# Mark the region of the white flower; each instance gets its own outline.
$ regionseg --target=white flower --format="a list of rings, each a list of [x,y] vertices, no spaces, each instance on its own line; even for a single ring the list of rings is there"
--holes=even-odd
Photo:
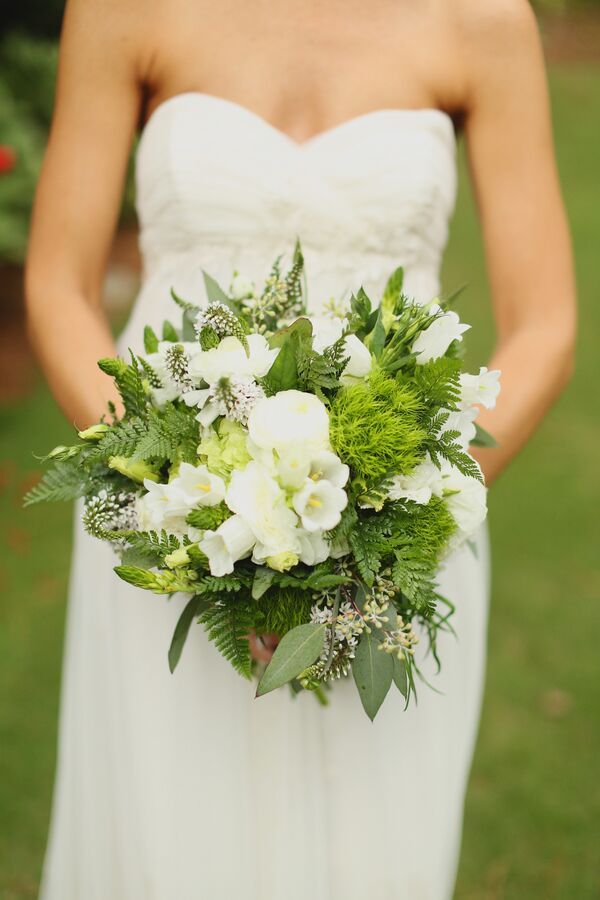
[[[298,535],[300,543],[300,553],[299,557],[300,561],[307,565],[312,566],[317,564],[327,559],[330,554],[330,545],[320,532],[307,532],[299,529]]]
[[[309,478],[305,485],[293,498],[293,507],[301,518],[302,526],[308,531],[326,531],[333,528],[339,523],[342,510],[346,507],[348,500],[345,491],[325,480],[315,482]]]
[[[254,534],[257,543],[253,558],[261,560],[285,551],[296,551],[299,546],[295,534],[296,516],[286,503],[285,493],[271,474],[256,461],[252,461],[242,470],[234,470],[226,494],[226,502],[231,511],[241,516]]]
[[[449,465],[443,467],[441,486],[442,490],[441,494],[461,533],[461,540],[472,536],[485,519],[487,514],[487,491],[485,485],[475,478],[465,475],[453,466]]]
[[[442,477],[440,470],[435,466],[428,455],[426,459],[421,462],[409,473],[405,475],[397,475],[393,477],[389,495],[390,499],[395,500],[405,499],[423,505],[428,503],[433,493],[440,488]]]
[[[312,317],[311,315],[310,320],[313,327],[313,347],[316,352],[322,354],[324,350],[334,344],[341,336],[346,325],[345,320],[335,317]]]
[[[171,486],[177,487],[189,505],[189,509],[199,506],[214,506],[220,503],[225,497],[225,482],[217,475],[211,474],[205,465],[195,466],[184,462],[180,465],[177,477],[171,482]]]
[[[349,360],[342,374],[342,382],[347,383],[355,379],[364,377],[370,372],[372,365],[372,358],[369,350],[355,334],[348,334],[344,342],[344,354]],[[347,320],[338,318],[318,317],[309,317],[313,327],[313,347],[318,353],[322,353],[326,348],[331,346],[341,337],[344,330],[347,326]]]
[[[185,518],[189,510],[189,505],[181,492],[176,485],[157,483],[146,478],[143,483],[147,491],[136,503],[136,510],[141,530],[160,530],[164,529],[172,533],[183,533],[186,529]]]
[[[249,279],[239,274],[235,274],[231,282],[230,289],[231,296],[237,300],[242,300],[251,297],[254,292],[254,283]]]
[[[371,353],[362,341],[354,334],[350,334],[345,338],[344,345],[344,355],[349,357],[349,361],[343,371],[341,379],[342,383],[348,383],[355,379],[366,377],[371,370],[372,364],[372,360]]]
[[[211,575],[219,577],[233,572],[235,562],[247,556],[250,552],[255,542],[255,538],[252,531],[240,516],[234,515],[222,523],[216,531],[206,531],[203,538],[199,543],[200,550],[207,556]]]
[[[329,418],[326,407],[315,395],[295,390],[288,390],[258,401],[247,420],[250,439],[259,447],[281,451],[288,446],[304,447],[307,452],[329,449]]]
[[[276,463],[275,469],[280,482],[284,486],[288,488],[297,489],[303,485],[308,477],[311,470],[310,457],[307,453],[304,446],[292,446],[284,448]],[[271,451],[262,451],[266,453]]]
[[[500,391],[500,378],[501,372],[497,370],[488,371],[487,367],[481,367],[478,375],[464,373],[460,375],[461,395],[461,402],[464,406],[481,405],[489,409],[494,408]]]
[[[461,323],[457,314],[451,310],[439,316],[423,331],[418,335],[413,344],[412,350],[417,355],[416,364],[423,364],[443,356],[453,341],[462,339],[462,334],[469,329],[469,325]],[[432,308],[432,311],[437,311],[437,308]]]
[[[215,384],[220,378],[235,375],[259,378],[266,375],[278,354],[278,349],[270,349],[266,338],[259,334],[251,334],[247,336],[248,348],[248,355],[240,339],[230,336],[223,338],[217,347],[198,353],[190,362],[189,370],[192,377],[200,378],[209,384]]]
[[[168,341],[160,341],[156,352],[144,355],[144,359],[153,368],[161,383],[161,387],[150,387],[150,393],[155,403],[160,406],[179,397],[182,391],[181,383],[171,377],[167,365],[167,352],[173,348],[173,343]],[[190,362],[200,351],[199,345],[195,342],[179,342]]]
[[[464,409],[447,411],[448,418],[440,430],[437,436],[446,431],[458,431],[460,435],[456,438],[456,442],[466,451],[476,435],[476,430],[474,422],[478,415],[478,410],[474,407],[468,407]]]
[[[308,474],[313,481],[324,479],[330,482],[336,487],[343,488],[348,480],[350,471],[348,466],[342,463],[338,456],[331,451],[322,451],[312,457]]]

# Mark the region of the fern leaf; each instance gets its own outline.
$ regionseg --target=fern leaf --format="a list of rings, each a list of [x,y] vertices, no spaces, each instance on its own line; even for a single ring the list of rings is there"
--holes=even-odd
[[[91,486],[92,480],[88,472],[81,464],[81,456],[76,458],[57,462],[44,474],[40,480],[25,496],[23,500],[24,506],[29,506],[42,501],[63,501],[75,499],[85,494]]]
[[[367,585],[372,586],[375,576],[380,569],[382,552],[383,549],[380,536],[374,534],[368,526],[363,525],[353,530],[349,535],[349,542],[360,574]]]
[[[251,659],[248,638],[254,624],[254,618],[251,607],[245,598],[233,596],[218,600],[201,613],[199,620],[204,626],[210,640],[214,642],[219,651],[234,667],[244,678],[251,679]]]

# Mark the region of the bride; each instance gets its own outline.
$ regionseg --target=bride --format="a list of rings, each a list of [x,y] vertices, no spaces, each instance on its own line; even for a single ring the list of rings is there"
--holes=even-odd
[[[201,296],[203,267],[226,284],[233,268],[259,281],[275,256],[301,237],[307,264],[310,308],[361,284],[375,297],[396,265],[404,265],[406,291],[424,302],[434,297],[455,194],[455,131],[464,132],[486,248],[498,337],[491,365],[504,373],[500,403],[480,420],[499,440],[499,449],[477,452],[486,477],[491,482],[525,442],[570,375],[574,326],[574,292],[569,242],[555,168],[543,67],[534,19],[526,0],[372,0],[304,0],[223,0],[69,0],[65,19],[55,117],[37,197],[26,277],[30,329],[49,381],[68,419],[81,427],[96,421],[116,396],[94,361],[116,353],[101,305],[102,283],[132,141],[141,124],[137,157],[137,195],[144,269],[141,291],[119,349],[138,348],[143,322],[159,326],[168,313],[169,288],[195,300]],[[177,674],[169,675],[165,654],[180,607],[127,586],[113,575],[111,551],[83,534],[77,525],[65,657],[58,774],[41,898],[54,900],[301,900],[449,900],[453,892],[460,842],[463,801],[477,727],[484,671],[488,583],[486,535],[451,557],[440,572],[441,591],[457,603],[456,636],[444,635],[441,675],[430,672],[438,692],[421,689],[418,706],[403,712],[401,696],[390,697],[373,725],[366,719],[351,685],[339,685],[335,704],[323,711],[309,694],[292,700],[284,690],[255,702],[248,687],[209,646],[201,628],[194,629]],[[261,657],[271,654],[276,637],[252,650]]]

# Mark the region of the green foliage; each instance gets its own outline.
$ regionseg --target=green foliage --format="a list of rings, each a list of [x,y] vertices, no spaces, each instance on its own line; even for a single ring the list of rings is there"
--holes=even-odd
[[[422,365],[416,365],[412,374],[412,380],[419,390],[424,400],[433,411],[443,407],[451,410],[456,408],[460,398],[460,375],[462,366],[459,360],[446,357],[441,357]]]
[[[376,517],[373,517],[362,523],[349,534],[349,541],[359,573],[367,585],[372,586],[375,577],[381,566],[381,558],[386,549],[385,534],[380,528]]]
[[[234,594],[218,600],[210,605],[200,613],[199,620],[204,626],[209,638],[215,645],[219,651],[234,667],[244,678],[251,679],[251,660],[248,637],[253,627],[254,616],[252,607],[253,601],[247,597]]]
[[[309,621],[313,602],[311,594],[308,590],[273,587],[260,597],[257,607],[257,630],[264,634],[273,633],[282,636],[295,627]]]
[[[96,460],[107,460],[113,456],[133,457],[139,442],[145,437],[147,425],[141,419],[131,418],[131,419],[118,421],[111,428],[90,451],[89,458]]]
[[[377,483],[390,472],[408,473],[414,467],[422,456],[427,434],[422,424],[425,408],[417,390],[409,385],[396,382],[379,371],[375,371],[367,381],[342,388],[333,400],[330,413],[330,438],[335,451],[351,467],[352,475],[367,486]]]
[[[298,359],[300,355],[300,348],[304,341],[312,336],[312,326],[309,320],[301,317],[289,326],[279,331],[271,340],[271,346],[280,348],[278,355],[262,382],[264,388],[267,393],[273,394],[279,391],[292,389],[298,387]]]
[[[461,436],[458,431],[449,430],[442,433],[439,438],[430,441],[427,445],[431,458],[435,465],[440,465],[440,457],[446,460],[452,464],[462,473],[467,476],[475,478],[480,481],[484,481],[480,468],[476,462],[462,447],[456,440]]]
[[[209,507],[208,506],[200,507],[191,511],[186,518],[186,523],[201,530],[216,530],[222,522],[232,514],[224,502],[217,505]]]
[[[130,351],[131,359],[129,365],[119,358],[105,358],[98,361],[99,368],[106,374],[113,378],[123,401],[127,415],[145,418],[147,410],[148,398],[142,380],[137,360],[132,351]]]
[[[329,348],[330,352],[321,354],[314,350],[310,339],[301,339],[298,344],[296,361],[297,365],[297,386],[299,390],[316,394],[323,398],[323,390],[337,390],[339,386],[339,376],[347,360],[341,356],[337,346]]]
[[[285,279],[288,307],[291,309],[298,308],[302,302],[302,277],[304,269],[304,259],[299,241],[297,240],[295,245],[292,266],[287,274]]]
[[[122,533],[130,547],[134,549],[141,554],[145,554],[155,559],[156,563],[162,563],[166,556],[180,548],[180,540],[176,535],[168,533],[164,530],[160,532],[152,531],[133,531]]]
[[[194,595],[185,606],[181,614],[174,631],[168,654],[168,660],[171,673],[173,673],[180,659],[192,623],[200,614],[202,610],[206,608],[205,600],[199,595]]]
[[[25,496],[23,502],[26,507],[43,501],[62,501],[75,499],[88,493],[95,483],[94,478],[80,462],[81,456],[55,462],[52,467],[46,471],[38,483]]]
[[[144,329],[144,349],[147,354],[158,352],[159,340],[153,329],[147,324]]]
[[[394,664],[391,655],[380,649],[380,641],[374,632],[364,631],[359,640],[352,663],[352,672],[363,707],[369,718],[373,721],[391,686],[394,669]]]
[[[180,341],[180,336],[177,330],[170,321],[166,320],[163,322],[162,335],[162,339],[169,342],[176,343]]]
[[[321,653],[324,644],[326,628],[325,624],[307,623],[298,626],[287,633],[282,639],[275,651],[271,660],[259,682],[257,690],[257,696],[263,695],[289,682],[314,663]]]
[[[199,425],[195,418],[195,410],[184,407],[178,407],[171,403],[166,403],[160,411],[150,410],[146,426],[132,457],[137,460],[149,460],[154,459],[167,460],[173,463],[183,461],[193,463],[197,461],[197,450],[199,439]]]

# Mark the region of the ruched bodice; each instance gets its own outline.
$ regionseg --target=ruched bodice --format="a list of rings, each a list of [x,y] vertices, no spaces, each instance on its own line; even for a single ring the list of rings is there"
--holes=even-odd
[[[297,235],[306,254],[309,304],[313,310],[332,296],[339,297],[361,285],[376,295],[389,273],[398,265],[405,266],[407,291],[419,299],[430,299],[439,291],[438,276],[455,197],[455,141],[452,120],[439,110],[381,110],[361,115],[299,144],[254,113],[234,103],[200,93],[184,93],[167,100],[155,110],[144,129],[137,153],[137,198],[145,279],[137,309],[140,315],[152,317],[158,303],[165,312],[170,287],[195,298],[202,289],[201,268],[227,283],[234,268],[260,281],[277,255],[291,248]]]

